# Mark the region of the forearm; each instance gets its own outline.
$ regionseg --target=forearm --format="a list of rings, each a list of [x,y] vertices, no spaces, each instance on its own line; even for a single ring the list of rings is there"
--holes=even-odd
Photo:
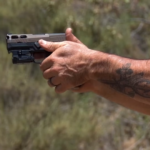
[[[118,56],[97,52],[95,53],[97,54],[92,56],[95,60],[91,65],[92,68],[91,75],[94,80],[93,85],[93,92],[98,94],[106,98],[124,106],[137,111],[150,115],[150,72],[148,68],[150,65],[150,61],[146,60],[135,60],[124,58]]]
[[[93,81],[94,86],[97,86],[97,88],[95,88],[93,92],[105,98],[114,102],[123,106],[132,110],[134,110],[145,114],[150,115],[150,105],[142,102],[142,98],[141,100],[137,100],[128,96],[129,95],[122,94],[122,93],[117,91],[114,89],[113,89],[109,86],[105,84],[95,81],[94,83]]]

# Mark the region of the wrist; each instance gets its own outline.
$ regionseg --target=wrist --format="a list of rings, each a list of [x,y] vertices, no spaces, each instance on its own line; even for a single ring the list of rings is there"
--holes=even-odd
[[[93,87],[94,91],[97,91],[97,87],[100,87],[100,84],[102,87],[108,83],[111,84],[111,82],[113,82],[117,80],[119,80],[120,76],[120,71],[126,71],[126,69],[124,70],[124,66],[128,65],[129,64],[133,64],[133,60],[126,58],[121,57],[116,55],[109,54],[98,51],[93,51],[93,55],[91,55],[91,62],[89,66],[89,75],[91,80],[93,80],[92,89]],[[133,68],[135,68],[135,65],[132,65]],[[102,90],[98,89],[99,93]]]
[[[90,62],[88,70],[89,70],[89,76],[90,80],[94,80],[103,79],[110,78],[111,74],[112,76],[113,68],[112,70],[114,62],[114,61],[112,57],[114,57],[113,55],[107,54],[100,51],[97,51],[93,50],[91,55],[90,56]]]

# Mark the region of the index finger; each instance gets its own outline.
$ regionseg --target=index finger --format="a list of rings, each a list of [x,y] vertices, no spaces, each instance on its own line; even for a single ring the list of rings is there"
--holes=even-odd
[[[41,47],[45,49],[45,50],[49,52],[53,52],[57,49],[67,44],[64,42],[49,42],[41,39],[40,41],[39,39],[39,43]]]

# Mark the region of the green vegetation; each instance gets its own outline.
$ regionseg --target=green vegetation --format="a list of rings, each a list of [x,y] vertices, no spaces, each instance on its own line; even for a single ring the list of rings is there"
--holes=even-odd
[[[0,149],[5,150],[101,150],[149,150],[150,133],[149,129],[150,121],[149,117],[130,110],[126,109],[100,97],[91,93],[81,94],[67,92],[63,94],[56,94],[53,89],[50,89],[43,77],[38,65],[33,64],[23,65],[12,65],[11,60],[11,56],[7,53],[5,45],[5,37],[6,33],[37,33],[64,32],[67,27],[72,27],[76,36],[88,46],[95,49],[128,57],[144,59],[148,59],[150,54],[149,50],[150,44],[150,20],[148,20],[150,15],[150,0],[121,0],[87,0],[84,2],[80,1],[66,0],[61,1],[57,0],[26,0],[0,0],[0,63]]]

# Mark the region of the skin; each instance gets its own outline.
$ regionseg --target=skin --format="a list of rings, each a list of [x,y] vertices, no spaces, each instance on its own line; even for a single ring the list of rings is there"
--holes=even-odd
[[[86,92],[92,92],[97,94],[121,105],[131,109],[145,114],[150,115],[150,72],[148,68],[150,65],[150,60],[139,60],[129,59],[122,57],[110,54],[104,53],[100,51],[90,49],[86,46],[72,34],[72,31],[69,27],[66,31],[66,37],[67,41],[61,42],[49,42],[41,40],[40,39],[39,43],[45,50],[53,53],[45,59],[44,59],[40,66],[43,73],[43,77],[48,80],[49,87],[55,87],[55,91],[58,93],[62,93],[68,90],[81,93]]]

